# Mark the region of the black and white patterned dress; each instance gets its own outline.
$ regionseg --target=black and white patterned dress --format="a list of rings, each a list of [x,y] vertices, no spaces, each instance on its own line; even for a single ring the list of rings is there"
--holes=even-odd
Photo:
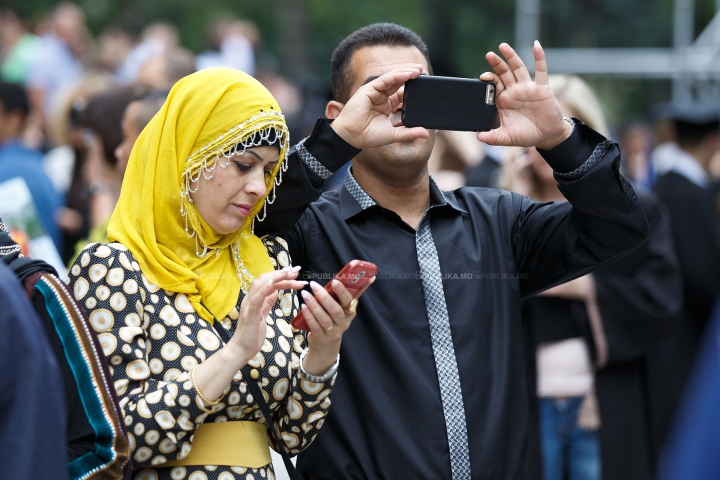
[[[104,353],[108,360],[128,431],[135,479],[247,480],[275,478],[271,464],[256,469],[242,467],[210,466],[162,467],[166,463],[185,455],[191,450],[194,432],[198,424],[225,421],[253,421],[264,424],[264,419],[239,371],[220,402],[211,409],[203,408],[189,376],[192,369],[221,348],[222,341],[211,325],[198,316],[185,295],[164,290],[149,282],[127,248],[118,243],[88,245],[71,268],[69,282],[78,303],[87,309],[91,324],[99,336]],[[297,292],[287,290],[279,292],[277,301],[268,317],[266,341],[260,351],[249,363],[257,374],[264,395],[290,454],[297,454],[311,443],[323,423],[331,402],[330,397],[335,377],[324,383],[309,382],[298,378],[299,355],[306,346],[306,337],[288,325],[298,309]],[[278,237],[266,237],[264,241],[276,270],[290,265],[287,244]],[[242,292],[236,306],[220,323],[232,335],[243,296]]]

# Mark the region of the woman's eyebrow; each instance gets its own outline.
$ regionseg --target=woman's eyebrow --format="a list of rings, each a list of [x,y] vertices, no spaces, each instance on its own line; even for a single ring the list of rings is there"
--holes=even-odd
[[[251,150],[245,150],[245,153],[249,153],[256,157],[256,158],[262,162],[266,161],[259,155],[255,152]]]
[[[256,157],[256,158],[262,162],[265,162],[265,159],[260,156],[260,155],[253,151],[248,149],[249,150],[245,150],[246,153],[249,153]],[[269,164],[274,164],[278,163],[278,162],[277,158],[276,160],[267,162]]]

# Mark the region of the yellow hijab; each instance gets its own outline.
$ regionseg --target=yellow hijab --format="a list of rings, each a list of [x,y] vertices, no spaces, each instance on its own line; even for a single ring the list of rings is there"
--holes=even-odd
[[[221,320],[237,305],[241,287],[246,290],[255,277],[273,269],[267,250],[253,232],[254,217],[263,209],[267,195],[254,204],[240,231],[225,235],[215,233],[200,216],[189,195],[200,175],[210,178],[215,169],[227,164],[227,157],[257,144],[260,137],[272,143],[279,138],[280,153],[278,165],[267,179],[268,193],[278,183],[285,168],[289,137],[284,118],[275,99],[257,80],[240,71],[226,68],[210,68],[188,76],[176,82],[163,106],[141,133],[133,148],[126,171],[119,200],[108,225],[108,240],[119,242],[129,249],[149,281],[166,290],[185,294],[200,317],[212,323],[212,316],[201,305],[201,301]]]

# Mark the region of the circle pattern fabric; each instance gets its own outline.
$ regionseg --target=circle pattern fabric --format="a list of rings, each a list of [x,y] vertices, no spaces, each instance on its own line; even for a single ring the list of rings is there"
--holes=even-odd
[[[193,434],[198,424],[225,421],[252,421],[265,423],[241,373],[237,373],[218,404],[210,408],[203,404],[192,384],[189,371],[221,349],[223,344],[215,329],[197,315],[185,295],[160,289],[146,278],[129,250],[119,243],[88,245],[71,269],[69,282],[76,298],[86,305],[91,324],[100,336],[103,352],[108,360],[128,432],[134,479],[178,480],[183,479],[233,480],[274,480],[272,464],[256,469],[242,467],[203,466],[163,467],[165,463],[184,457],[192,448]],[[288,290],[279,292],[277,301],[267,319],[266,341],[261,350],[249,363],[258,373],[257,379],[290,454],[296,455],[309,445],[322,425],[330,405],[330,396],[335,377],[324,383],[306,382],[298,377],[299,355],[306,346],[305,333],[290,328],[290,321],[298,311],[299,305],[296,292]],[[279,237],[265,237],[264,241],[276,270],[290,265],[287,243]],[[244,295],[240,293],[236,307],[220,323],[232,337]]]

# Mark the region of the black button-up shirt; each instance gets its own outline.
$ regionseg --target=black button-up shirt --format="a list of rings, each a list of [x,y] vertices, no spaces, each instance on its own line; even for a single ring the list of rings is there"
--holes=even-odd
[[[647,222],[630,185],[618,173],[619,149],[580,123],[567,143],[545,154],[550,166],[583,165],[570,172],[555,175],[568,203],[538,203],[520,195],[495,189],[467,188],[442,193],[431,180],[431,205],[426,215],[439,268],[430,274],[441,280],[465,412],[471,479],[522,478],[524,474],[528,400],[525,386],[521,334],[520,299],[599,268],[643,242],[647,234]],[[289,244],[293,262],[311,277],[326,281],[352,259],[370,260],[379,267],[378,279],[359,301],[356,319],[343,338],[339,371],[332,398],[333,406],[316,440],[299,458],[298,467],[305,479],[451,479],[451,456],[429,323],[433,313],[426,303],[427,261],[423,272],[420,234],[393,212],[373,201],[349,174],[341,190],[324,193],[319,200],[307,206],[319,186],[316,161],[333,171],[344,158],[333,163],[331,152],[354,153],[320,123],[288,170],[274,205],[268,207],[268,223],[258,225],[258,233],[282,233]],[[568,151],[568,146],[581,151],[582,159]],[[288,233],[282,228],[300,218]]]

